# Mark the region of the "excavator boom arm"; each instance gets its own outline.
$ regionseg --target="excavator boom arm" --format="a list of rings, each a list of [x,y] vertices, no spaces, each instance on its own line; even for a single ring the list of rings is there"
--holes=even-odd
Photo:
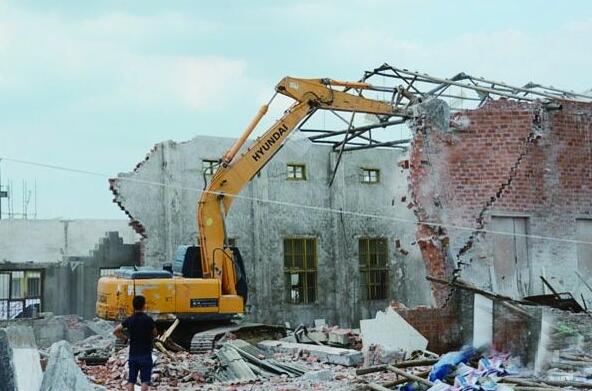
[[[197,210],[197,224],[199,232],[203,278],[220,278],[223,294],[235,294],[236,277],[231,252],[225,245],[226,232],[224,219],[234,199],[244,187],[266,164],[279,150],[289,135],[308,114],[317,109],[326,109],[391,116],[399,113],[387,102],[370,99],[332,88],[339,87],[358,89],[372,89],[369,84],[358,82],[343,82],[327,79],[299,79],[285,76],[276,87],[276,91],[297,100],[273,126],[257,139],[253,143],[241,156],[234,158],[268,108],[263,107],[242,135],[223,157],[222,164],[218,169],[200,198]]]

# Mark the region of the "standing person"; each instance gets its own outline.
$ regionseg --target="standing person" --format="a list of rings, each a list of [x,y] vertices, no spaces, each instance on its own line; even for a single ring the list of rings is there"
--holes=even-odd
[[[157,332],[154,320],[145,313],[145,297],[140,295],[133,298],[133,302],[134,314],[125,320],[115,328],[113,333],[119,338],[126,340],[128,337],[123,333],[124,327],[128,331],[130,342],[128,363],[129,369],[129,374],[127,388],[132,391],[137,380],[138,372],[140,373],[141,387],[142,391],[149,391],[153,363],[152,360],[153,338],[157,336]]]

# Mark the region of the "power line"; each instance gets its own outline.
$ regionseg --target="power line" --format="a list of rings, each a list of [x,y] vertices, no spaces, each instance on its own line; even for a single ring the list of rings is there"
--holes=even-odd
[[[458,225],[434,222],[419,222],[415,220],[405,219],[399,217],[337,209],[290,202],[259,198],[239,194],[235,195],[231,195],[223,192],[215,192],[173,183],[167,184],[160,182],[127,177],[123,176],[118,176],[116,180],[131,182],[141,184],[188,191],[199,193],[207,193],[240,199],[260,202],[274,205],[304,209],[320,212],[325,212],[343,215],[348,215],[356,217],[371,218],[390,221],[394,221],[415,226],[422,225],[446,228],[451,230],[464,231],[475,233],[480,233],[510,236],[567,243],[592,245],[592,242],[580,240],[554,237],[550,236],[514,233],[484,229],[477,230],[473,227],[469,227]],[[56,170],[105,178],[110,179],[112,175],[98,172],[50,164],[0,156],[0,160],[26,165],[41,167]]]

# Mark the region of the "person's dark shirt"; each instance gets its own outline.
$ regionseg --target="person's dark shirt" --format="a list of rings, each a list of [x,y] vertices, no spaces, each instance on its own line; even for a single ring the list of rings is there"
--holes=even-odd
[[[122,322],[122,326],[128,330],[130,342],[129,356],[134,356],[151,355],[153,344],[153,332],[155,325],[154,320],[143,312],[136,312],[134,315],[126,319]]]

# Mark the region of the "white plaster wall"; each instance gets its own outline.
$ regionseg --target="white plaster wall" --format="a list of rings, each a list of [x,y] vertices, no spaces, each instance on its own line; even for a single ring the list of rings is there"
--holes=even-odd
[[[333,186],[328,185],[331,173],[337,154],[328,146],[314,144],[305,149],[291,147],[289,142],[242,191],[243,198],[236,198],[226,220],[229,237],[236,239],[246,264],[254,318],[267,321],[286,319],[302,321],[320,318],[339,320],[339,324],[349,324],[360,318],[373,317],[377,309],[384,309],[390,299],[397,299],[409,306],[433,303],[431,289],[425,278],[425,265],[415,241],[416,218],[407,205],[410,201],[407,182],[408,171],[398,166],[399,161],[407,159],[407,152],[389,149],[365,150],[345,153]],[[217,160],[232,144],[233,138],[199,136],[187,142],[178,143],[167,141],[156,145],[145,160],[132,172],[119,174],[115,186],[117,192],[116,199],[146,229],[145,264],[159,267],[163,262],[170,262],[176,245],[196,243],[195,211],[200,189],[204,186],[201,170],[202,159]],[[318,265],[317,300],[316,304],[292,305],[284,303],[283,238],[290,236],[313,236],[317,238]],[[389,280],[389,300],[361,301],[359,284],[358,237],[387,237],[390,263]],[[286,163],[305,163],[307,172],[307,181],[286,181]],[[360,183],[360,167],[380,168],[380,183],[373,185]],[[260,201],[265,199],[328,209],[315,210]],[[378,215],[378,218],[336,213],[340,210]],[[396,239],[400,241],[405,254],[395,248]]]

